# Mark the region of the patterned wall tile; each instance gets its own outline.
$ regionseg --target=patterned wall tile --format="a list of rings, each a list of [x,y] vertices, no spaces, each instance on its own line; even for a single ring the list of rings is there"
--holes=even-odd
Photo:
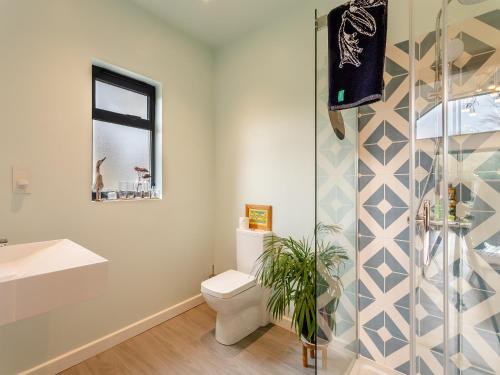
[[[385,80],[386,86],[383,102],[361,108],[358,121],[359,127],[359,188],[360,212],[359,223],[360,235],[365,235],[359,238],[360,288],[360,330],[361,354],[404,373],[408,373],[409,365],[409,308],[408,304],[409,284],[408,274],[409,266],[409,242],[405,231],[408,226],[409,175],[408,160],[409,151],[408,108],[408,94],[409,90],[408,67],[409,57],[403,46],[390,46],[387,51]]]

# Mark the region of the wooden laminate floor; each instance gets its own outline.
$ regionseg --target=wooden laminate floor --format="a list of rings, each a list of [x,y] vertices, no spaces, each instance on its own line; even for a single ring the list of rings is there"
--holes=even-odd
[[[301,374],[314,375],[313,367],[306,369],[301,367],[301,346],[294,334],[276,326],[270,325],[257,331],[234,346],[227,347],[217,343],[214,336],[216,313],[205,304],[187,312],[121,344],[61,373],[63,375],[143,375],[199,375],[290,375]]]

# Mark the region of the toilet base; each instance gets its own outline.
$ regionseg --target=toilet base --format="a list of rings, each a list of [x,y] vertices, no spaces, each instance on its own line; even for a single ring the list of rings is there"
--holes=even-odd
[[[251,306],[235,314],[225,314],[219,313],[217,314],[216,323],[215,337],[218,342],[227,346],[235,344],[255,331],[259,328],[269,324],[269,318],[267,313],[263,313],[262,306],[258,305]]]

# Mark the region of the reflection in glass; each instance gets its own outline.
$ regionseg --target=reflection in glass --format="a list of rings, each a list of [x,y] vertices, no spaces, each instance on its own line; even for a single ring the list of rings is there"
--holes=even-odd
[[[496,92],[486,94],[471,96],[449,101],[448,106],[448,119],[449,123],[448,132],[448,136],[482,133],[496,131],[500,130],[500,105],[499,94]],[[436,127],[436,122],[441,118],[442,114],[441,105],[437,105],[431,109],[417,120],[417,139],[424,139],[442,137],[442,127]]]

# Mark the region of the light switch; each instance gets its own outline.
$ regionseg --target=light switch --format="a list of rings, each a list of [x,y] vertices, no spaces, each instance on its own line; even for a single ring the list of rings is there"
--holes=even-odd
[[[31,172],[28,168],[12,167],[12,188],[13,193],[22,194],[31,194]]]

